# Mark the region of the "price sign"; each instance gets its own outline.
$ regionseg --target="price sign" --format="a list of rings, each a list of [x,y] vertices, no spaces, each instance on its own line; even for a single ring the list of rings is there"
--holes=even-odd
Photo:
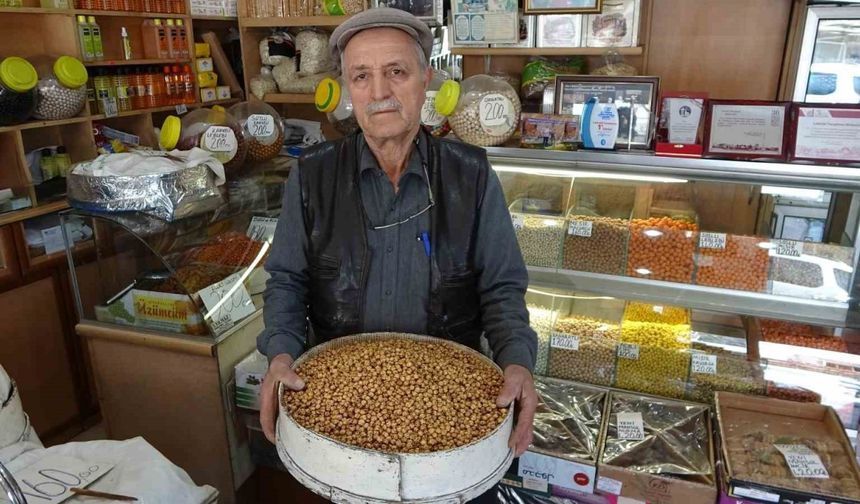
[[[211,126],[205,132],[201,141],[201,146],[212,152],[235,152],[238,147],[237,140],[235,134],[231,128],[223,126]]]
[[[623,440],[645,440],[644,429],[642,414],[638,412],[617,413],[617,427],[618,439]]]
[[[579,336],[560,333],[551,333],[550,347],[568,350],[578,351],[580,342]]]
[[[30,503],[56,504],[74,496],[70,489],[86,487],[111,470],[115,466],[105,463],[91,463],[76,458],[59,455],[50,455],[13,475]],[[5,502],[1,495],[0,502]]]
[[[664,307],[660,305],[654,305],[653,307],[653,311],[658,314],[661,314],[661,316],[664,312]]]
[[[705,249],[725,249],[726,245],[727,235],[724,233],[700,232],[699,247]]]
[[[264,138],[272,136],[275,131],[275,122],[272,116],[265,114],[253,114],[248,117],[246,124],[246,127],[252,136],[258,138]]]
[[[45,254],[49,255],[60,251],[65,250],[65,243],[61,226],[56,226],[50,228],[41,230],[41,235],[43,239],[45,250]]]
[[[701,353],[692,353],[692,372],[702,374],[711,374],[713,375],[717,373],[717,356]]]
[[[187,108],[186,104],[182,103],[184,104],[179,104],[175,106],[175,110],[178,115],[181,115],[187,112]]]
[[[511,216],[514,229],[518,231],[522,230],[524,226],[524,216],[520,214],[512,214]]]
[[[258,241],[263,241],[271,243],[273,239],[278,221],[278,218],[259,217],[255,215],[252,219],[247,231],[246,235],[253,240]]]
[[[591,237],[593,225],[592,221],[585,221],[575,220],[570,222],[568,230],[568,234],[573,236],[586,237]]]
[[[775,444],[774,446],[782,453],[794,477],[801,478],[828,479],[829,475],[819,456],[805,445],[789,445]]]
[[[787,257],[800,257],[803,253],[803,242],[790,240],[776,240],[773,242],[773,249],[776,255]]]
[[[597,481],[597,489],[603,492],[608,493],[614,495],[620,495],[623,486],[622,482],[614,479],[603,476],[600,476]]]
[[[510,99],[503,95],[498,93],[491,93],[482,97],[479,104],[479,121],[484,132],[490,135],[501,135],[507,133],[510,129],[508,123],[514,115],[514,109],[513,104]]]
[[[231,327],[237,322],[254,313],[255,309],[254,305],[247,290],[241,280],[241,273],[236,273],[221,281],[211,285],[198,292],[200,297],[208,311],[205,317],[216,334],[220,334]]]
[[[619,343],[617,350],[617,357],[632,360],[639,360],[639,345],[635,344],[627,343]]]
[[[102,98],[103,109],[105,117],[114,117],[118,115],[118,106],[116,98]]]

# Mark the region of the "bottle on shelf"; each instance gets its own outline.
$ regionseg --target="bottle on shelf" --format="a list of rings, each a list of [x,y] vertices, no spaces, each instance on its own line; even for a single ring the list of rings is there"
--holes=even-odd
[[[176,26],[177,32],[179,39],[179,53],[177,57],[184,59],[188,59],[190,55],[189,46],[189,41],[188,37],[187,28],[184,24],[184,21],[181,19],[176,19]]]
[[[141,109],[146,108],[146,94],[145,75],[142,67],[138,67],[129,75],[130,83],[130,88],[134,88],[131,93],[131,104],[133,109]]]
[[[168,48],[169,58],[178,59],[181,51],[179,36],[177,28],[174,19],[166,19],[166,31],[168,42]]]
[[[115,90],[115,94],[117,101],[117,107],[118,111],[123,112],[132,110],[131,103],[128,91],[128,79],[123,70],[118,70],[118,72],[111,77],[112,85]]]
[[[183,66],[182,71],[181,77],[184,89],[185,103],[194,103],[196,99],[194,91],[194,86],[193,82],[194,78],[190,65],[187,64]]]
[[[126,27],[122,26],[121,29],[121,39],[123,52],[123,56],[124,60],[129,60],[133,59],[133,53],[131,44],[128,33]]]
[[[174,78],[170,66],[163,66],[162,80],[164,84],[165,94],[163,105],[173,105],[177,103],[176,99],[177,97]]]
[[[41,154],[39,164],[43,182],[47,181],[57,176],[57,169],[52,148],[45,148],[41,150]]]
[[[54,160],[58,176],[66,178],[71,169],[71,160],[70,156],[67,152],[65,146],[58,146],[54,155]]]
[[[94,55],[96,60],[100,60],[104,58],[103,46],[100,27],[96,22],[95,16],[89,16],[87,19],[92,35]]]
[[[97,68],[93,80],[93,86],[95,90],[96,98],[96,108],[99,114],[104,114],[106,101],[111,98],[111,84],[110,79],[106,74],[106,69]]]
[[[94,61],[96,58],[95,48],[92,30],[91,26],[87,22],[85,15],[79,15],[77,18],[77,24],[78,38],[81,55],[85,61]]]
[[[97,114],[98,107],[96,95],[96,91],[94,85],[94,78],[92,77],[88,80],[87,87],[87,95],[89,111],[90,114]]]

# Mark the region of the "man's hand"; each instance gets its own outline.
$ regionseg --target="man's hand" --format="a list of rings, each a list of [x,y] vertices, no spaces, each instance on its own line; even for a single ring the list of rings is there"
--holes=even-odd
[[[291,368],[294,359],[288,354],[280,354],[270,361],[268,370],[263,380],[260,399],[260,420],[263,431],[268,440],[272,443],[276,443],[275,430],[275,422],[278,410],[278,399],[277,394],[278,384],[282,383],[291,390],[299,391],[305,387],[305,383]]]
[[[538,397],[536,392],[532,375],[529,370],[522,366],[511,364],[504,369],[504,384],[497,401],[498,407],[507,407],[515,400],[517,420],[508,445],[515,451],[515,456],[518,457],[527,450],[533,440],[533,422],[538,402]]]

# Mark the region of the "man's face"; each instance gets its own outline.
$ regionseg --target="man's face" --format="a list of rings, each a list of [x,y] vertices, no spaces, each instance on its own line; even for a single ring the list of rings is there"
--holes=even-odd
[[[430,70],[422,71],[414,39],[401,30],[393,28],[375,28],[362,31],[352,37],[346,46],[343,55],[343,75],[352,100],[356,118],[366,136],[382,140],[395,138],[416,130],[420,122],[420,113],[425,97],[425,90],[430,78]]]

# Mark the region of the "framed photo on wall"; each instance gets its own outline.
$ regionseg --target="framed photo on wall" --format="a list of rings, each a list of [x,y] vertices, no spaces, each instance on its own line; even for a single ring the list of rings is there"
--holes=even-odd
[[[536,42],[534,46],[540,48],[555,47],[580,47],[581,43],[581,38],[582,16],[578,15],[544,15],[540,16],[530,16],[537,18]]]
[[[626,77],[569,75],[558,75],[554,89],[554,108],[553,113],[582,116],[585,103],[592,97],[597,97],[600,103],[614,102],[618,110],[619,128],[616,148],[627,148],[646,149],[650,148],[654,135],[654,125],[656,118],[657,99],[660,77]]]
[[[762,159],[785,160],[787,156],[787,123],[790,103],[786,102],[752,101],[745,100],[709,100],[705,125],[704,157],[735,159]]]
[[[582,14],[601,13],[604,0],[524,0],[524,12],[527,14]]]
[[[403,10],[412,14],[429,25],[436,26],[443,24],[443,11],[442,0],[371,0],[371,7],[389,7]]]

